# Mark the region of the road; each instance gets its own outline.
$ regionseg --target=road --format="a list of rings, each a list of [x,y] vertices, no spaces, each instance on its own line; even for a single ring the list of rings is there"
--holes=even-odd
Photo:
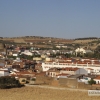
[[[64,87],[66,88],[62,87],[57,87],[46,85],[33,85],[25,84],[25,86],[32,87],[37,87],[42,88],[53,89],[64,90],[77,91],[88,92],[88,90],[82,89],[76,89],[70,88]]]

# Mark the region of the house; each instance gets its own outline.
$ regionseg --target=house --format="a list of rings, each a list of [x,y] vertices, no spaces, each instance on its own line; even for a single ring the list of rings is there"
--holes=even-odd
[[[28,50],[26,50],[23,52],[20,53],[23,54],[31,56],[34,54],[32,53]]]
[[[98,77],[94,78],[94,81],[96,81],[96,84],[100,84],[100,76],[96,76]]]
[[[87,70],[88,74],[92,74],[94,69],[90,68],[85,69]]]
[[[33,60],[36,61],[42,61],[42,58],[40,57],[33,57]]]
[[[41,64],[42,65],[41,63],[37,63],[36,65],[35,63],[35,71],[37,72],[41,72],[42,70]]]
[[[52,68],[47,71],[46,72],[46,76],[52,77],[56,77],[59,73],[60,75],[60,71],[56,68]]]
[[[18,56],[18,52],[17,51],[13,51],[13,54],[12,55],[17,57]]]
[[[8,70],[2,69],[0,69],[0,76],[9,76],[9,74],[10,74]]]
[[[78,75],[76,74],[84,75],[82,74],[87,75],[88,74],[86,70],[83,68],[78,68],[66,67],[67,68],[62,68],[62,71],[61,69],[60,73],[64,73],[72,75]]]
[[[29,70],[27,71],[28,70],[24,70],[22,71],[16,72],[16,75],[20,75],[27,76],[35,76],[35,72],[33,72]]]
[[[57,77],[57,79],[62,78],[67,78],[71,75],[67,74],[61,73],[63,74],[59,74],[55,77]]]
[[[57,45],[56,48],[61,48],[62,46]]]
[[[41,53],[41,58],[44,58],[44,60],[47,56],[48,55],[42,54]]]
[[[78,82],[82,82],[86,84],[88,84],[88,80],[89,82],[90,80],[95,78],[97,76],[93,75],[83,75],[83,78],[79,79]]]
[[[35,68],[35,64],[30,63],[26,63],[24,67],[24,69],[34,69]]]
[[[12,68],[14,68],[19,69],[24,67],[24,62],[19,61],[21,62],[14,61],[12,64]]]
[[[76,53],[80,52],[78,53],[86,53],[85,49],[81,48],[77,48],[75,51]]]
[[[12,56],[13,54],[14,53],[10,50],[8,50],[7,53],[7,55]]]

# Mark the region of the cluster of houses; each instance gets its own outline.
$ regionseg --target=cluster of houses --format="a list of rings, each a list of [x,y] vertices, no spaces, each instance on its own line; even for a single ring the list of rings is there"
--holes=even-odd
[[[62,78],[65,79],[76,79],[78,83],[79,82],[83,82],[84,84],[88,84],[88,81],[92,79],[94,79],[99,86],[100,82],[100,61],[95,59],[81,59],[65,58],[67,59],[63,58],[58,58],[60,59],[49,59],[49,61],[37,62],[33,60],[33,61],[28,60],[24,59],[20,60],[21,59],[11,60],[13,59],[4,60],[0,61],[1,62],[0,65],[0,76],[14,76],[15,78],[20,80],[20,82],[23,82],[23,80],[30,82],[31,82],[31,79],[34,78],[35,78],[36,80],[37,76],[43,77],[41,76],[50,77],[58,80]]]
[[[72,50],[68,50],[64,49],[66,50],[62,49],[64,50],[59,49],[60,48],[64,47],[62,48],[68,48],[68,47],[62,44],[58,44],[56,47],[58,48],[58,50],[48,49],[50,50],[40,50],[40,48],[35,47],[31,46],[27,47],[23,46],[25,47],[21,46],[9,45],[4,46],[6,47],[5,50],[6,48],[5,52],[2,52],[0,54],[0,58],[4,56],[2,55],[5,53],[9,56],[13,56],[18,57],[19,55],[23,55],[22,54],[31,56],[36,55],[45,55],[46,57],[51,55],[52,54],[59,54],[57,53],[62,54],[76,54],[76,57],[78,53],[84,53],[82,54],[89,53],[93,52],[93,51],[86,49],[82,48],[78,48],[73,51]]]
[[[43,72],[44,71],[46,71],[46,75],[50,77],[63,78],[69,78],[71,77],[76,78],[74,77],[78,75],[78,77],[76,77],[78,82],[85,82],[83,83],[88,84],[88,81],[92,79],[94,79],[96,82],[96,84],[100,84],[100,61],[96,59],[84,59],[86,58],[82,59],[76,59],[68,58],[70,59],[66,58],[68,59],[63,58],[65,59],[57,59],[54,61],[55,60],[50,61],[46,62],[48,61],[42,63]],[[80,76],[84,76],[80,78],[79,78]]]
[[[37,81],[37,76],[42,77],[42,76],[49,77],[53,78],[58,80],[62,78],[65,79],[76,79],[78,83],[79,82],[83,82],[84,84],[88,84],[88,81],[92,79],[94,79],[96,82],[96,84],[100,85],[100,60],[95,59],[83,58],[62,58],[64,57],[50,58],[49,54],[50,55],[51,53],[55,54],[59,52],[60,54],[61,52],[66,53],[68,51],[52,50],[43,50],[35,49],[32,47],[28,49],[19,47],[17,47],[11,48],[11,47],[7,49],[7,52],[1,52],[0,55],[0,76],[14,76],[15,78],[20,80],[20,82],[31,82],[31,80],[35,78]],[[31,56],[34,55],[40,55],[40,57],[33,57],[33,60],[21,59],[17,56],[22,54]],[[79,48],[75,50],[77,54],[77,52],[81,52],[86,53],[86,51],[85,50],[81,48],[80,50]],[[16,57],[16,59],[8,59],[4,56],[7,55],[5,56],[11,55]],[[87,51],[90,52],[92,51]]]

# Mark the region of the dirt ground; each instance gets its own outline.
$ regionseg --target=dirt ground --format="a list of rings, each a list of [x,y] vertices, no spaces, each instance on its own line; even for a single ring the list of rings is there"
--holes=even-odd
[[[53,89],[49,89],[37,87],[23,87],[21,88],[5,89],[0,89],[0,100],[100,100],[100,96],[88,96],[88,93],[85,91],[82,92],[80,91],[64,90]]]

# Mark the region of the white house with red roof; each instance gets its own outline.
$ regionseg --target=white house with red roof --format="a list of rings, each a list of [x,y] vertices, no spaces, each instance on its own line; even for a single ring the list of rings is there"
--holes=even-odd
[[[100,76],[96,76],[98,77],[94,78],[94,81],[96,81],[96,84],[100,84]]]
[[[67,77],[71,75],[67,74],[61,73],[63,74],[59,74],[56,76],[59,80],[59,78],[69,78]]]
[[[88,74],[86,70],[82,68],[74,68],[68,67],[70,68],[62,68],[58,69],[56,68],[48,69],[50,70],[46,71],[46,75],[52,77],[66,77],[67,79],[67,76],[72,75],[77,75],[78,74],[83,75],[87,75]]]

